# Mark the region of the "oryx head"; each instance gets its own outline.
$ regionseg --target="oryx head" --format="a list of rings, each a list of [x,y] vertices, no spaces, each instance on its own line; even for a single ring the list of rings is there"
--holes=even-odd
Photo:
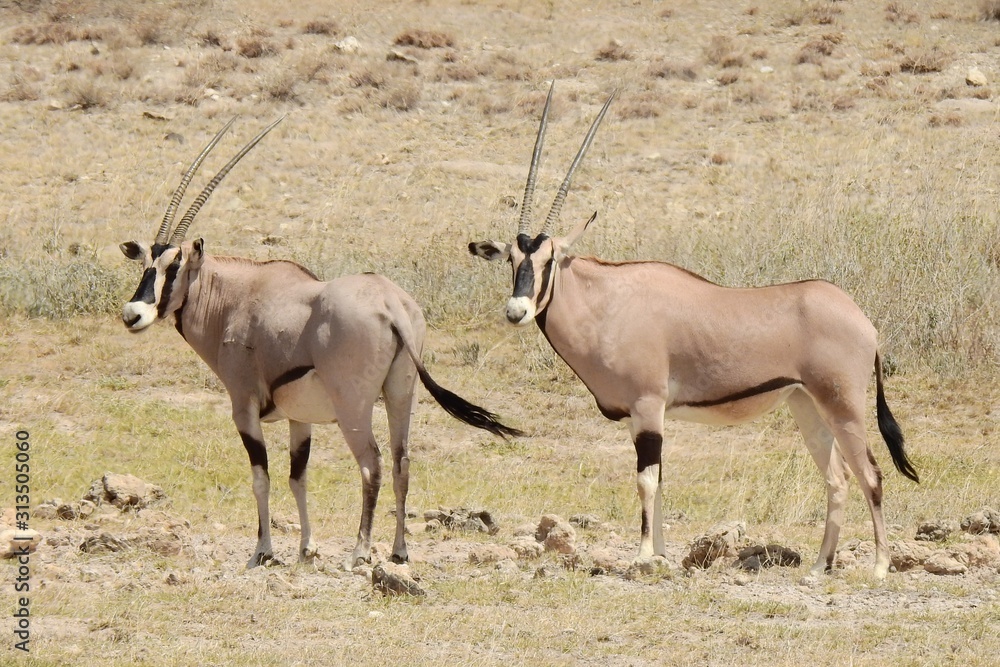
[[[125,242],[119,246],[126,258],[143,262],[143,273],[134,295],[123,308],[122,319],[126,327],[133,332],[142,331],[158,320],[176,311],[184,301],[188,286],[200,266],[204,255],[202,238],[192,242],[183,242],[188,228],[215,188],[242,157],[247,153],[272,129],[281,121],[282,117],[264,129],[221,169],[197,197],[170,235],[170,227],[188,185],[203,161],[234,123],[235,118],[229,121],[213,138],[187,170],[171,199],[152,246],[134,241]]]
[[[528,324],[549,305],[554,284],[554,275],[559,263],[596,217],[596,213],[564,237],[554,239],[551,235],[553,226],[557,222],[575,171],[586,153],[617,91],[611,94],[590,128],[557,194],[540,233],[532,237],[530,231],[532,201],[554,87],[553,81],[546,100],[535,144],[521,208],[519,227],[513,245],[492,240],[469,243],[469,252],[488,261],[506,260],[511,263],[513,271],[513,293],[507,304],[506,317],[511,324],[520,325]]]

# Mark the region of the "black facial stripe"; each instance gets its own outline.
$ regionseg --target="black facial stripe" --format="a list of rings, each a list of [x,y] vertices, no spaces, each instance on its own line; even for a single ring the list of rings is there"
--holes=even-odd
[[[151,267],[144,270],[137,289],[130,302],[140,301],[149,304],[155,303],[155,283],[156,271]]]
[[[745,389],[717,399],[711,399],[700,401],[680,402],[675,405],[689,407],[712,407],[745,399],[780,389],[795,384],[801,384],[801,380],[789,378],[779,377],[767,381],[756,386]]]
[[[513,297],[534,297],[534,272],[532,262],[527,256],[517,267],[515,272],[514,281]]]
[[[166,315],[166,311],[172,294],[173,287],[181,262],[181,256],[179,252],[174,259],[167,267],[165,271],[165,278],[160,299],[157,305],[158,318],[162,318]]]
[[[311,446],[311,437],[307,437],[298,447],[291,452],[290,469],[290,479],[300,480],[305,473],[309,458]]]
[[[516,238],[516,242],[518,247],[524,254],[529,255],[537,251],[543,242],[549,238],[546,234],[540,234],[532,240],[527,234],[519,234]]]
[[[662,434],[645,431],[638,433],[634,444],[637,456],[637,473],[641,473],[648,467],[652,465],[659,465],[661,461],[662,445]]]
[[[169,248],[177,246],[172,246],[168,244],[162,244],[154,243],[150,249],[152,259],[154,260],[160,256],[163,252]]]
[[[260,466],[266,474],[268,470],[268,459],[266,449],[264,443],[250,435],[241,431],[240,435],[249,457],[250,463],[252,467]]]
[[[287,371],[278,376],[270,385],[270,393],[273,394],[275,390],[286,384],[293,382],[301,378],[314,369],[314,366],[298,366]]]

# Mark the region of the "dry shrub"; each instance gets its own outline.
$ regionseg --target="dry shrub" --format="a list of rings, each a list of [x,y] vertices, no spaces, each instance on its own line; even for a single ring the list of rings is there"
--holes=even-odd
[[[750,57],[754,60],[764,60],[768,57],[769,53],[768,49],[765,47],[760,47],[755,49],[751,52]]]
[[[64,89],[64,100],[68,107],[86,110],[94,108],[106,108],[110,106],[114,96],[110,88],[91,77],[75,77],[67,83]]]
[[[900,67],[897,62],[889,61],[864,61],[860,67],[860,72],[863,76],[878,77],[887,77],[899,73]]]
[[[833,54],[836,46],[841,42],[843,38],[841,34],[825,34],[819,38],[810,41],[802,47],[796,57],[796,64],[810,64],[821,65],[825,58]]]
[[[718,83],[723,86],[729,86],[740,80],[740,72],[733,69],[727,69],[720,73],[720,74],[717,78]]]
[[[390,77],[389,76],[388,68],[384,66],[368,67],[361,70],[352,72],[348,75],[348,79],[351,85],[356,88],[366,88],[379,89],[385,87]]]
[[[424,49],[455,47],[455,39],[450,35],[441,31],[433,31],[417,29],[409,29],[399,34],[394,40],[394,44],[398,46],[411,46]]]
[[[910,24],[919,23],[920,19],[919,15],[906,9],[901,2],[891,2],[885,6],[885,17],[887,22],[894,23],[901,23]]]
[[[214,47],[226,49],[224,38],[219,32],[212,28],[210,28],[197,37],[201,46],[207,48]]]
[[[902,59],[899,64],[901,71],[916,74],[934,73],[942,71],[950,63],[951,57],[936,47],[928,49],[923,49],[913,50],[907,53]]]
[[[616,62],[617,61],[629,61],[634,59],[634,52],[628,47],[620,41],[616,39],[612,39],[604,46],[598,49],[596,55],[596,59],[600,61]]]
[[[842,9],[832,3],[822,3],[810,4],[804,3],[798,9],[778,23],[779,27],[783,27],[798,26],[810,23],[821,25],[831,25],[836,21],[836,17],[843,13]]]
[[[644,91],[637,94],[625,96],[616,104],[616,116],[622,119],[642,119],[659,117],[668,106],[662,95],[654,91]]]
[[[276,55],[280,49],[272,42],[260,36],[254,35],[247,35],[237,39],[236,48],[237,52],[245,58],[252,59]]]
[[[110,57],[96,60],[91,65],[90,70],[97,76],[111,75],[118,79],[123,81],[136,77],[137,73],[137,62],[134,58],[122,53],[117,53]]]
[[[450,62],[442,64],[437,70],[434,76],[436,81],[451,81],[466,82],[475,80],[486,73],[483,68],[474,63],[466,61],[459,62]]]
[[[513,51],[496,54],[491,64],[490,68],[497,79],[505,81],[529,81],[533,79],[535,72],[532,66],[521,61]]]
[[[831,104],[832,108],[836,111],[846,111],[854,108],[857,103],[856,95],[850,92],[845,92],[835,97]]]
[[[6,90],[0,93],[0,101],[7,102],[21,102],[38,100],[42,94],[39,84],[42,78],[41,72],[32,67],[23,67],[15,66],[11,73]]]
[[[957,127],[964,124],[964,118],[958,111],[949,111],[944,113],[936,113],[931,115],[928,119],[928,123],[930,127],[941,127],[946,126]]]
[[[741,84],[733,86],[731,93],[731,98],[734,102],[742,104],[761,104],[771,101],[771,87],[759,82],[745,82]]]
[[[74,41],[87,41],[102,42],[109,33],[118,31],[116,27],[99,27],[83,25],[74,25],[61,22],[54,22],[41,25],[29,26],[31,25],[20,26],[13,31],[10,38],[11,42],[16,44],[31,45],[63,44]]]
[[[731,68],[742,67],[745,62],[745,58],[741,51],[737,48],[731,37],[721,35],[712,36],[708,46],[704,50],[704,55],[706,60],[709,64],[725,68]]]
[[[670,79],[678,79],[686,81],[695,81],[698,77],[696,64],[672,61],[661,57],[653,61],[648,67],[647,71],[649,75],[657,78]]]
[[[141,14],[133,20],[131,28],[133,32],[142,46],[149,46],[168,43],[168,38],[166,29],[170,24],[165,15],[159,11],[149,11]]]
[[[422,85],[416,81],[396,82],[380,92],[376,99],[378,106],[397,111],[411,111],[418,107],[422,94]]]
[[[980,10],[981,18],[984,20],[1000,21],[1000,0],[981,0]]]
[[[296,87],[299,82],[299,77],[293,68],[287,68],[281,67],[260,78],[260,91],[265,97],[273,100],[286,102],[297,99]]]
[[[339,29],[337,25],[333,20],[327,19],[316,19],[306,23],[302,30],[302,34],[307,34],[331,36],[337,34]]]

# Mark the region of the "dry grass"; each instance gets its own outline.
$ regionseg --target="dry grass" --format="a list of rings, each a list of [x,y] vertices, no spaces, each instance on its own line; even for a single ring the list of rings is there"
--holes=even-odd
[[[536,664],[989,664],[996,652],[998,574],[984,570],[949,579],[916,572],[873,582],[865,568],[838,571],[813,587],[798,586],[803,569],[740,575],[722,565],[700,575],[590,576],[586,564],[549,557],[519,563],[517,572],[468,563],[465,552],[484,543],[503,545],[513,527],[547,512],[596,514],[605,525],[580,532],[580,543],[631,558],[639,528],[632,447],[625,428],[602,419],[585,389],[535,329],[507,329],[499,312],[510,291],[510,272],[472,261],[463,246],[482,237],[511,241],[538,116],[551,78],[559,80],[535,202],[542,216],[593,116],[612,88],[621,92],[576,177],[557,233],[599,211],[577,251],[616,260],[653,259],[674,262],[720,283],[745,286],[822,276],[847,289],[876,325],[892,375],[886,389],[924,483],[904,484],[873,435],[872,451],[886,471],[886,505],[893,540],[911,538],[918,521],[1000,505],[997,451],[1000,348],[1000,225],[996,203],[1000,149],[989,137],[995,116],[967,104],[975,94],[952,76],[959,58],[1000,56],[993,23],[937,2],[893,3],[897,19],[887,20],[887,3],[779,1],[738,8],[715,1],[650,9],[648,3],[597,2],[590,12],[535,0],[495,9],[461,0],[395,4],[380,12],[349,0],[325,33],[311,9],[267,0],[81,1],[0,7],[0,56],[11,65],[0,73],[0,421],[35,437],[33,499],[74,498],[108,468],[132,472],[168,489],[168,515],[189,520],[193,548],[172,556],[141,550],[99,557],[42,546],[35,597],[37,664],[74,664],[98,655],[105,664],[275,664],[290,654],[304,664],[374,663],[503,665]],[[350,547],[358,509],[357,469],[335,427],[317,427],[311,475],[313,515],[325,560],[317,571],[291,566],[245,573],[255,523],[247,467],[220,383],[167,324],[141,337],[126,335],[116,316],[139,276],[115,247],[129,237],[148,242],[175,185],[200,147],[233,115],[240,118],[192,183],[189,198],[263,125],[283,113],[288,118],[220,184],[192,228],[213,253],[297,260],[325,277],[360,271],[383,272],[415,296],[432,325],[424,360],[441,384],[497,410],[532,437],[504,443],[456,424],[420,394],[412,435],[412,508],[472,505],[494,510],[504,526],[499,537],[413,535],[413,569],[431,595],[419,602],[373,597],[369,583],[332,566]],[[819,476],[785,412],[728,430],[671,422],[664,451],[669,550],[676,562],[688,541],[721,520],[744,519],[755,537],[795,546],[809,562],[818,550],[825,497]],[[283,426],[269,426],[275,514],[292,516]],[[870,539],[869,518],[854,487],[842,540]],[[142,15],[168,10],[174,27],[146,46],[136,30]],[[594,58],[611,34],[626,35],[633,58]],[[376,519],[376,540],[391,541],[388,483]],[[48,535],[83,535],[83,525],[38,524]],[[293,560],[296,534],[275,538],[281,557]],[[141,515],[106,529],[126,532],[157,519]],[[255,40],[258,58],[241,53],[240,40]],[[813,41],[806,65],[792,66]],[[386,62],[393,50],[412,62]]]

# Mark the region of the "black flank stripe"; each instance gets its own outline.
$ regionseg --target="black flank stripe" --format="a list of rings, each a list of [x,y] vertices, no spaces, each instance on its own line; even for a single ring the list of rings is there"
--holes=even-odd
[[[270,393],[273,395],[276,389],[284,385],[295,381],[301,378],[309,372],[315,369],[313,366],[298,366],[287,371],[278,376],[270,385]]]
[[[172,293],[173,287],[180,264],[180,252],[168,266],[165,272],[165,279],[157,309],[158,317],[162,319],[165,315]]]
[[[711,399],[700,401],[680,402],[675,405],[682,406],[700,408],[705,407],[712,407],[745,399],[780,389],[795,384],[801,384],[801,380],[789,378],[779,377],[767,381],[763,383],[717,399]]]

